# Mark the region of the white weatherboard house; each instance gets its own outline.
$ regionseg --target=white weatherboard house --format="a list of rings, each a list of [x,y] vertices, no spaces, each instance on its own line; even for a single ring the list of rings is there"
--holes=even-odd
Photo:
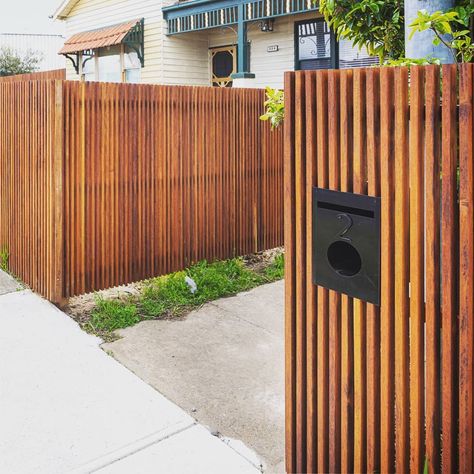
[[[0,33],[0,48],[4,47],[9,48],[23,55],[28,51],[32,51],[39,54],[41,58],[38,68],[39,71],[44,71],[58,69],[63,69],[65,66],[65,59],[57,54],[58,50],[64,42],[64,38],[60,35],[44,34],[31,34],[9,33]]]
[[[288,70],[355,67],[373,64],[378,60],[354,48],[346,41],[338,43],[319,13],[314,0],[190,0],[186,1],[160,0],[64,0],[54,14],[56,19],[65,21],[68,38],[60,52],[69,59],[67,77],[76,80],[213,86],[228,87],[283,87],[283,72]]]

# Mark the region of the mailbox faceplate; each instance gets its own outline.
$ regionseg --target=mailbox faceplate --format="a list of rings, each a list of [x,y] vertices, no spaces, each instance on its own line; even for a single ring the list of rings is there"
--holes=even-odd
[[[350,193],[339,192],[318,188],[313,188],[313,283],[377,305],[380,305],[380,198]]]

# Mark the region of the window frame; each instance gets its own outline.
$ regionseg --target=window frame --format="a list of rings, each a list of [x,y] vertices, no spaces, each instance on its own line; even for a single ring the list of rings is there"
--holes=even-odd
[[[100,81],[100,72],[99,67],[100,49],[106,49],[107,47],[103,48],[97,48],[93,50],[93,56],[89,58],[84,59],[84,52],[80,52],[80,69],[79,74],[81,82],[90,82],[85,80],[85,74],[83,70],[85,61],[94,61],[94,77],[93,82],[107,82],[105,81]],[[140,70],[140,77],[143,66],[138,67],[134,68],[125,68],[125,54],[129,54],[125,49],[126,45],[122,43],[120,46],[120,50],[117,55],[120,59],[120,82],[116,83],[127,83],[126,78],[127,71],[136,70]]]
[[[301,70],[301,63],[306,60],[299,60],[300,45],[299,26],[303,24],[309,24],[317,22],[325,22],[324,17],[319,17],[315,18],[299,21],[294,22],[294,62],[295,71]],[[341,69],[340,53],[341,43],[337,41],[336,36],[330,28],[330,55],[331,53],[330,62],[330,69]],[[370,67],[367,63],[366,65],[356,66],[348,66],[351,67]],[[369,56],[369,58],[377,58],[374,56]],[[373,64],[379,64],[374,62]]]
[[[319,22],[327,23],[323,17],[318,17],[316,18],[308,19],[294,22],[294,63],[295,71],[301,70],[301,64],[302,62],[299,58],[299,38],[300,40],[299,31],[299,26],[305,24],[310,24],[314,23]],[[330,28],[330,63],[332,69],[339,69],[339,55],[338,44],[334,32]]]

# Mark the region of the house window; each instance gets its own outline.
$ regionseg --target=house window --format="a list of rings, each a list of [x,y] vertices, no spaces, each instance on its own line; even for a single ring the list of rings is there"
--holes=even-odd
[[[333,67],[335,58],[334,49],[334,37],[323,18],[296,23],[296,69],[301,70],[327,69]]]
[[[124,45],[114,46],[96,49],[92,52],[92,56],[88,59],[83,58],[82,73],[82,80],[87,81],[94,81],[118,83],[123,82],[132,83],[136,83],[140,82],[141,76],[141,64],[138,55],[135,51]]]
[[[370,56],[365,47],[360,49],[353,46],[352,41],[345,39],[341,39],[338,43],[339,54],[338,55],[339,63],[338,67],[342,69],[348,68],[367,67],[374,66],[379,64],[379,58],[375,56]]]
[[[83,56],[82,75],[83,80],[87,82],[96,80],[96,64],[95,57],[93,56],[85,59]]]
[[[122,56],[121,45],[105,48],[100,48],[98,51],[98,59],[97,63],[98,71],[98,80],[101,82],[113,82],[117,83],[122,82]]]
[[[139,83],[141,79],[141,63],[139,58],[137,52],[127,48],[124,55],[124,70],[125,82],[130,83]]]
[[[370,56],[365,48],[360,49],[353,46],[352,41],[342,39],[338,42],[323,18],[310,20],[295,23],[295,70],[308,70],[338,68],[347,68],[364,67],[376,65],[380,62],[377,57]]]

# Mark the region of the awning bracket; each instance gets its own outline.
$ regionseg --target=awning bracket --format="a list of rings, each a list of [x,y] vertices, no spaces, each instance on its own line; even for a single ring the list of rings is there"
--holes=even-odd
[[[136,52],[139,59],[142,67],[144,67],[145,63],[144,56],[144,19],[142,18],[129,32],[125,38],[124,37],[123,43]]]
[[[72,62],[76,74],[79,74],[79,58],[80,54],[79,53],[75,53],[73,54],[64,54],[64,56]]]

